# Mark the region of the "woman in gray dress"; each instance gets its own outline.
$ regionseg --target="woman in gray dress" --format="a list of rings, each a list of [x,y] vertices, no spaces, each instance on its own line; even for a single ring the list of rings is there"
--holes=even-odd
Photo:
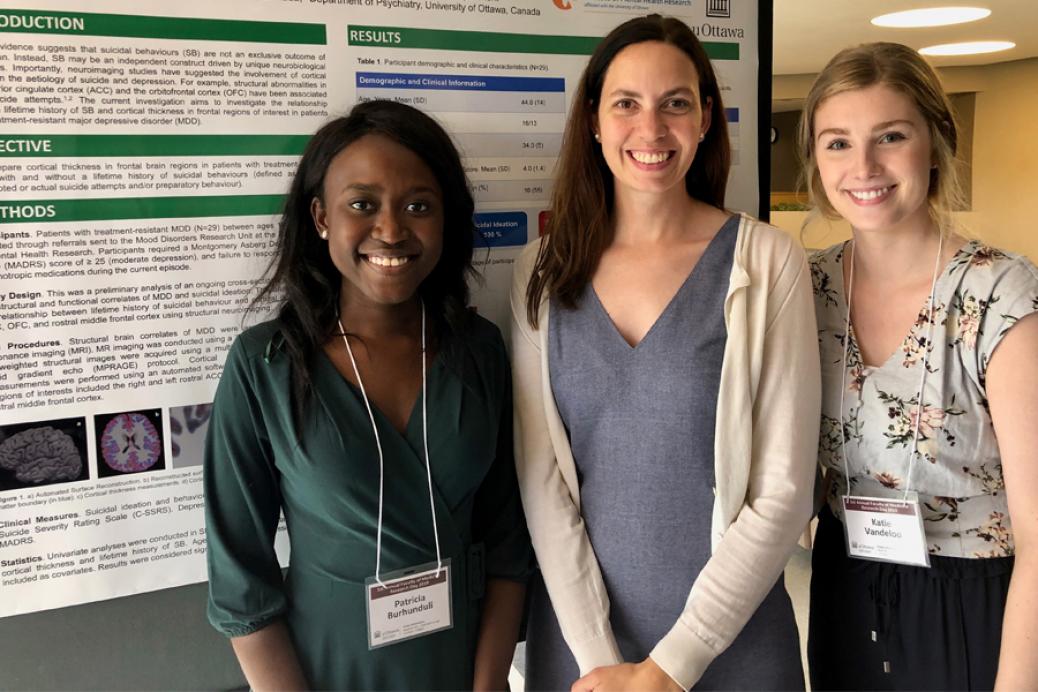
[[[803,251],[781,231],[723,209],[731,155],[721,94],[707,54],[686,24],[652,14],[623,24],[601,42],[583,75],[566,130],[547,234],[525,250],[516,267],[512,296],[517,461],[522,495],[543,579],[534,589],[527,633],[527,687],[533,689],[802,689],[804,685],[792,608],[780,578],[787,558],[810,515],[819,403],[819,377],[810,279]]]

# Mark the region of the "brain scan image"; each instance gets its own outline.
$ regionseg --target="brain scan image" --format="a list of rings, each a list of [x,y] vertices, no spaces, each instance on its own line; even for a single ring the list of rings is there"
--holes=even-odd
[[[49,426],[26,429],[9,437],[0,446],[0,467],[14,473],[17,480],[25,483],[40,484],[56,481],[77,479],[82,471],[83,464],[82,457],[73,440],[66,434]]]
[[[83,419],[69,419],[4,426],[0,431],[0,490],[29,487],[84,479],[87,475]]]
[[[161,467],[163,443],[161,433],[161,419],[156,412],[127,412],[100,418],[104,428],[99,430],[98,440],[100,461],[112,471],[119,473],[135,473]]]
[[[208,427],[212,407],[210,403],[173,407],[169,410],[169,419],[171,436],[172,466],[176,468],[201,465],[204,451],[204,442]]]

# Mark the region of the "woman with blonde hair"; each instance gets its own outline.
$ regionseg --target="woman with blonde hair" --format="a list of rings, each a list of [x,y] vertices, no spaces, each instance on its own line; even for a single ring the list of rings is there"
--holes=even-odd
[[[688,27],[676,19],[653,15],[628,21],[601,41],[582,76],[566,130],[547,234],[528,247],[517,263],[511,300],[517,456],[521,492],[544,582],[534,585],[527,635],[527,688],[617,690],[678,689],[804,689],[795,621],[780,575],[810,511],[819,393],[817,352],[806,257],[793,240],[773,227],[723,209],[731,155],[720,91],[706,52]]]
[[[828,477],[827,505],[821,511],[813,558],[809,647],[812,686],[817,689],[1029,689],[1038,687],[1034,622],[1038,614],[1038,467],[1032,460],[1038,445],[1038,317],[1038,269],[1027,259],[957,235],[951,214],[958,197],[955,156],[958,134],[953,113],[935,72],[916,52],[899,44],[874,42],[838,53],[819,75],[805,102],[800,143],[811,196],[823,214],[848,220],[854,237],[811,257],[822,364],[823,398],[820,462]]]

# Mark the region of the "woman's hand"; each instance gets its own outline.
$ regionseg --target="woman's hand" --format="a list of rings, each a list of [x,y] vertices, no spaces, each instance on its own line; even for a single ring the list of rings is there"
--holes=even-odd
[[[657,691],[682,692],[682,688],[650,658],[636,664],[626,663],[596,668],[572,684],[571,692],[598,692]]]

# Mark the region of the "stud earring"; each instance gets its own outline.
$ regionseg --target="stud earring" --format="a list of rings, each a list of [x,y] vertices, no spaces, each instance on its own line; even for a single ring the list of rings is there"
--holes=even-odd
[[[701,133],[698,138],[698,139],[700,142],[704,141],[705,137],[705,133]]]
[[[328,234],[327,230],[323,230],[319,233],[321,238],[326,240],[328,236]]]
[[[594,134],[594,139],[599,142],[601,141],[601,137],[600,133],[596,132]]]

